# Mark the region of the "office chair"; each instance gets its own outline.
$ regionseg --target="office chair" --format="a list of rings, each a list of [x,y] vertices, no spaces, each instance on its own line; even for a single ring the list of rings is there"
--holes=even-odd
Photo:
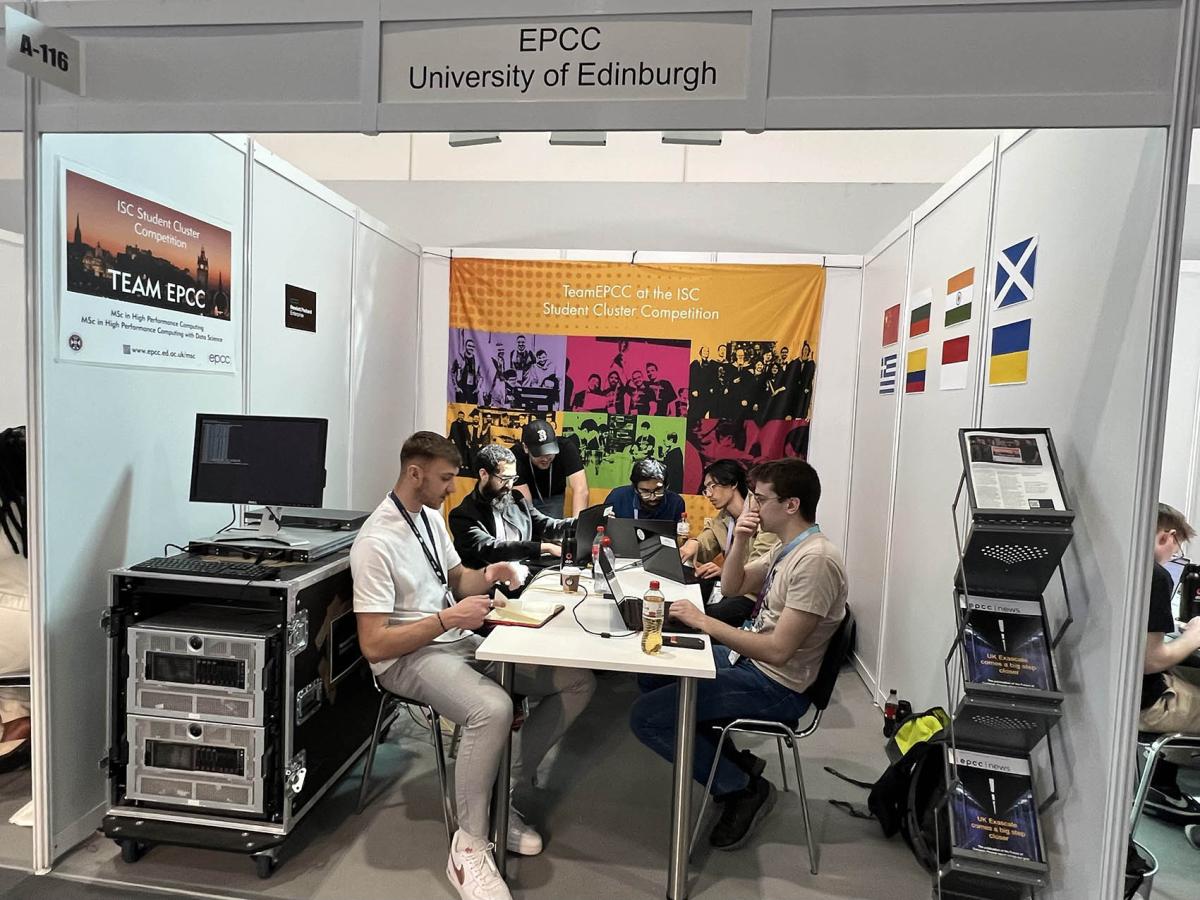
[[[1148,754],[1138,785],[1131,811],[1130,834],[1134,835],[1141,818],[1157,764],[1166,750],[1170,748],[1200,751],[1200,736],[1179,733],[1161,734],[1138,732],[1138,748]]]
[[[792,750],[810,860],[810,870],[815,876],[818,872],[816,850],[797,743],[817,731],[842,667],[851,650],[855,631],[853,617],[848,606],[844,617],[834,634],[825,653],[816,679],[806,693],[814,712],[810,722],[802,729],[803,718],[793,723],[741,718],[725,722],[707,722],[701,724],[714,728],[720,728],[720,735],[689,847],[689,859],[693,851],[698,837],[725,739],[730,732],[776,738],[784,784],[784,791],[788,791],[783,749],[785,741]]]
[[[397,704],[420,710],[430,729],[443,808],[443,814],[448,844],[452,841],[456,825],[456,818],[449,794],[445,752],[438,713],[428,704],[392,693],[380,687],[376,680],[375,685],[380,694],[380,701],[374,729],[361,780],[357,813],[361,814],[366,805],[370,776],[389,707]]]

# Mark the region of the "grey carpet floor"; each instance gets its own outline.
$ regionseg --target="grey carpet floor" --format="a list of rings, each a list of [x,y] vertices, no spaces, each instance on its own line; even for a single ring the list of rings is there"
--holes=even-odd
[[[11,772],[0,774],[0,866],[28,870],[32,868],[32,828],[10,825],[8,819],[29,801],[32,795],[30,770],[27,766]]]
[[[115,845],[96,834],[55,867],[60,877],[214,897],[394,900],[398,897],[454,898],[444,874],[446,848],[432,754],[423,730],[403,718],[377,756],[374,798],[361,816],[355,815],[357,768],[296,829],[271,880],[258,880],[248,859],[223,853],[174,847],[155,847],[133,866],[122,863]],[[511,858],[510,883],[517,900],[663,898],[669,826],[670,768],[631,737],[626,718],[637,688],[628,676],[603,676],[594,702],[541,769],[538,790],[517,802],[546,837],[546,852],[535,858]],[[829,764],[854,777],[872,781],[885,766],[878,714],[857,676],[846,671],[818,734],[801,745],[814,825],[820,848],[820,875],[810,875],[794,778],[750,845],[733,853],[710,852],[701,845],[693,862],[691,896],[700,900],[859,898],[863,900],[915,900],[929,896],[929,881],[900,840],[885,841],[875,822],[852,819],[826,802],[833,797],[864,803],[865,793],[826,774],[822,767]],[[773,743],[754,748],[768,759],[767,776],[782,786]]]

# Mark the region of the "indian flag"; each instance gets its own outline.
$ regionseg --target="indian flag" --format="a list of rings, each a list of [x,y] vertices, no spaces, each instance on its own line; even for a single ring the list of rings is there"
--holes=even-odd
[[[989,377],[989,385],[1014,384],[1022,384],[1027,381],[1031,326],[1031,319],[1026,319],[993,328]]]
[[[917,350],[910,351],[907,355],[905,393],[921,393],[925,391],[928,348],[922,348]]]
[[[966,388],[969,374],[968,368],[969,352],[969,334],[943,342],[941,361],[939,390],[960,390]]]
[[[948,279],[946,291],[944,325],[947,327],[969,321],[972,314],[972,306],[974,295],[974,269],[970,268]]]

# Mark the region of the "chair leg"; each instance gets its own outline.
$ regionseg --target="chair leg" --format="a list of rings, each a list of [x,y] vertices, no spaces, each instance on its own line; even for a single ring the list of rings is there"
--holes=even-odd
[[[810,859],[810,870],[813,875],[818,874],[818,866],[816,848],[804,782],[800,757],[796,740],[793,735],[789,742],[792,748],[796,772],[796,777]]]
[[[721,731],[711,767],[705,786],[701,804],[696,820],[692,836],[689,844],[688,853],[689,861],[693,852],[711,793],[711,788],[715,779],[715,775],[723,745],[728,733],[728,726]]]
[[[360,787],[357,812],[360,815],[365,807],[371,773],[379,741],[383,718],[388,699],[387,694],[382,694],[380,700],[374,729],[363,771]]]
[[[452,732],[449,750],[449,759],[456,759],[459,745],[461,740],[462,726],[458,724],[455,724]]]
[[[455,829],[455,814],[452,807],[449,795],[445,753],[438,714],[431,707],[426,707],[424,711],[431,727],[431,738],[435,753],[435,760],[443,808],[443,813],[448,843],[452,842]]]
[[[1178,734],[1164,735],[1153,742],[1148,749],[1148,755],[1142,775],[1139,781],[1131,813],[1130,834],[1135,833],[1141,817],[1158,763],[1168,745],[1174,740],[1182,736]]]
[[[782,784],[782,788],[784,792],[788,792],[789,788],[783,749],[783,736],[777,736],[777,748],[781,770]]]

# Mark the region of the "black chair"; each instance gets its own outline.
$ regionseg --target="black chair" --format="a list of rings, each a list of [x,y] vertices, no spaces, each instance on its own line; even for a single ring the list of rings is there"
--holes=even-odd
[[[1200,735],[1191,735],[1179,733],[1162,734],[1139,732],[1138,737],[1139,749],[1148,754],[1138,785],[1131,811],[1130,834],[1134,835],[1139,823],[1159,760],[1169,748],[1200,751]]]
[[[361,814],[366,805],[370,777],[378,745],[385,730],[385,722],[391,723],[387,715],[397,705],[403,705],[420,711],[429,727],[434,751],[448,845],[452,840],[456,825],[456,819],[448,788],[447,768],[439,715],[429,704],[391,693],[380,687],[376,681],[376,687],[380,694],[380,701],[374,729],[362,775],[357,812]]]
[[[816,851],[797,742],[811,736],[817,731],[841,670],[851,651],[855,632],[853,616],[848,606],[844,616],[826,650],[816,679],[806,692],[813,715],[808,724],[802,728],[803,718],[793,723],[741,718],[726,722],[711,722],[703,724],[720,730],[714,761],[709,773],[701,805],[689,847],[689,858],[693,851],[698,837],[725,739],[730,732],[776,738],[786,792],[787,785],[782,746],[785,742],[792,750],[810,860],[810,872],[815,875],[819,872]]]

